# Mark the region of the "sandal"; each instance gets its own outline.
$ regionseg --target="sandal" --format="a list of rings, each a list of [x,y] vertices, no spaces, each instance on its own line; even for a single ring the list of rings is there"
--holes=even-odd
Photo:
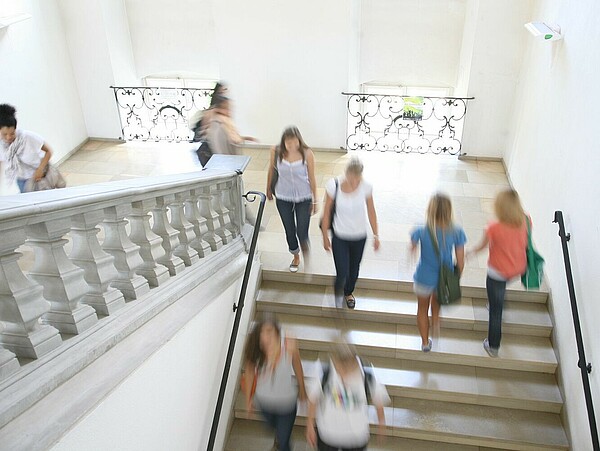
[[[349,309],[354,309],[355,307],[356,301],[355,297],[351,294],[345,296],[345,300],[346,304]]]
[[[299,268],[299,264],[294,263],[294,261],[293,260],[289,267],[290,272],[294,273],[298,272]]]

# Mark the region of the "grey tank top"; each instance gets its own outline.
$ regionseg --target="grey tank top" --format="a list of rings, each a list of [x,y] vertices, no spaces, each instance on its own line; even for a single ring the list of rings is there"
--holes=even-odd
[[[294,373],[292,365],[292,360],[284,346],[284,340],[282,337],[282,342],[281,357],[274,370],[265,365],[258,373],[258,377],[255,395],[255,400],[261,408],[276,413],[287,413],[292,411],[297,402],[298,392],[297,384],[293,377]]]

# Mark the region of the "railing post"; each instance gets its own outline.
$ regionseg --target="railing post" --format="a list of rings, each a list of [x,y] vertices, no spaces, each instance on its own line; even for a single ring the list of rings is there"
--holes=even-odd
[[[154,198],[133,202],[132,207],[132,211],[129,217],[131,226],[130,240],[140,247],[140,255],[144,263],[135,271],[148,281],[150,287],[156,287],[165,282],[170,278],[168,269],[164,265],[157,264],[158,260],[162,258],[166,255],[162,245],[162,238],[153,232],[150,225],[151,214],[149,212],[156,206],[156,202]]]
[[[123,293],[125,299],[130,300],[138,299],[150,290],[149,285],[146,279],[136,273],[137,269],[142,266],[143,261],[139,253],[140,247],[134,244],[128,236],[126,227],[129,222],[124,218],[129,215],[132,209],[131,204],[124,204],[104,209],[105,217],[104,221],[105,237],[102,248],[115,258],[115,267],[118,272],[118,278],[111,284]]]
[[[151,230],[162,238],[162,246],[165,252],[165,256],[158,259],[158,263],[167,267],[171,276],[174,276],[184,270],[185,266],[183,260],[179,257],[174,255],[174,251],[179,245],[178,231],[173,228],[169,222],[167,211],[169,207],[175,200],[174,195],[165,195],[156,198],[156,205],[153,209],[154,223]]]
[[[114,265],[114,257],[103,251],[98,240],[97,235],[100,230],[97,226],[102,221],[104,216],[103,211],[97,210],[90,212],[78,214],[72,217],[72,223],[71,234],[73,238],[73,247],[70,257],[72,262],[84,270],[84,277],[89,287],[89,292],[83,297],[82,302],[93,307],[98,314],[109,315],[126,305],[123,294],[117,289],[110,286],[111,282],[118,278],[118,274]]]
[[[210,254],[211,250],[210,244],[204,240],[204,236],[208,233],[208,228],[206,224],[206,219],[201,215],[199,207],[200,191],[199,189],[192,189],[190,197],[186,199],[185,208],[185,214],[188,221],[192,224],[195,235],[195,238],[190,242],[190,246],[196,250],[200,258],[203,258]]]
[[[50,220],[27,226],[30,245],[34,248],[35,256],[35,263],[33,268],[29,273],[32,278],[43,286],[44,297],[51,302],[51,310],[43,316],[43,321],[52,325],[62,333],[71,334],[78,334],[86,330],[97,322],[97,316],[95,311],[92,307],[82,304],[83,297],[89,292],[89,287],[84,278],[84,270],[75,265],[68,258],[64,248],[67,240],[63,238],[71,229],[71,219],[68,217]]]
[[[14,251],[25,242],[26,238],[24,227],[0,231],[0,320],[5,323],[5,328],[0,335],[0,344],[20,357],[37,359],[58,347],[62,344],[62,340],[57,329],[49,325],[40,324],[40,317],[50,311],[50,303],[42,297],[43,287],[35,283],[24,274],[18,264],[21,254]],[[10,367],[10,363],[5,361],[6,366]],[[8,356],[4,352],[4,360]]]
[[[174,229],[178,231],[179,245],[174,251],[174,254],[181,258],[186,266],[191,266],[199,261],[199,256],[196,250],[191,247],[190,244],[195,237],[193,225],[186,219],[184,212],[184,204],[190,194],[187,192],[177,193],[175,196],[175,202],[171,206],[171,223]]]

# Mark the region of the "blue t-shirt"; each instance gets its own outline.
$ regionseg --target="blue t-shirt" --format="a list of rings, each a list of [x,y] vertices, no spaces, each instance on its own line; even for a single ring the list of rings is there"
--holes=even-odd
[[[416,283],[430,287],[436,287],[438,283],[440,268],[439,259],[435,251],[427,226],[421,226],[412,231],[411,236],[411,242],[416,243],[421,242],[421,256],[414,277]],[[452,267],[454,262],[453,255],[453,247],[463,247],[466,242],[466,236],[464,231],[461,227],[453,226],[452,228],[445,230],[437,228],[436,232],[438,244],[444,263]]]

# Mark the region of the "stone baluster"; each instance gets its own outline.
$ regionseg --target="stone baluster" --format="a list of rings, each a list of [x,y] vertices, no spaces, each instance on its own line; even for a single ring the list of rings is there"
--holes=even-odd
[[[223,187],[223,183],[219,183],[210,187],[211,199],[214,211],[217,215],[219,226],[215,232],[223,240],[223,244],[229,244],[233,240],[233,236],[228,228],[230,223],[229,216],[229,211],[223,205],[222,195]]]
[[[220,228],[219,216],[213,208],[212,200],[211,187],[207,186],[200,189],[199,202],[199,207],[200,213],[205,220],[206,220],[207,232],[204,238],[209,244],[212,250],[215,251],[222,247],[224,243],[221,237],[215,232]]]
[[[167,267],[171,276],[174,276],[182,271],[185,267],[183,260],[172,252],[179,246],[179,232],[173,228],[169,222],[167,211],[169,206],[174,200],[174,195],[167,195],[165,196],[159,196],[156,200],[156,204],[153,209],[154,221],[152,231],[162,238],[162,246],[165,252],[165,256],[157,260],[158,263]]]
[[[67,240],[63,238],[71,229],[71,218],[67,217],[47,221],[27,226],[28,242],[34,248],[35,256],[35,264],[29,273],[30,277],[43,286],[43,295],[51,304],[50,311],[42,317],[43,322],[53,325],[62,333],[71,334],[79,334],[98,322],[95,310],[88,305],[82,304],[83,298],[89,292],[89,287],[84,278],[84,270],[74,264],[67,256],[65,249]]]
[[[206,257],[211,251],[211,245],[203,238],[208,234],[207,220],[201,215],[199,207],[199,200],[201,192],[199,189],[192,189],[190,197],[186,198],[185,207],[185,214],[188,221],[192,224],[195,236],[189,245],[198,252],[199,257],[202,258]]]
[[[157,261],[165,256],[165,251],[162,246],[162,238],[153,232],[150,225],[151,214],[149,212],[155,207],[156,203],[155,199],[147,199],[132,203],[132,212],[129,216],[131,227],[130,239],[140,247],[140,254],[144,263],[135,271],[146,279],[151,287],[156,287],[168,280],[170,276],[168,270],[165,266],[157,264]]]
[[[104,209],[105,218],[104,220],[105,238],[102,247],[103,250],[112,255],[115,259],[114,264],[118,274],[117,279],[112,282],[112,286],[120,290],[123,294],[126,300],[131,300],[138,299],[150,290],[149,285],[146,279],[135,273],[137,269],[142,266],[143,261],[140,255],[140,247],[132,242],[127,233],[126,227],[129,222],[124,218],[131,214],[132,209],[131,204],[123,204],[117,206],[109,207]]]
[[[0,347],[0,382],[12,374],[16,372],[21,368],[16,357],[13,353],[7,350]],[[2,330],[2,325],[0,322],[0,333]]]
[[[179,244],[175,249],[173,254],[181,258],[186,266],[191,266],[199,261],[199,256],[197,251],[190,246],[191,241],[195,239],[194,228],[192,224],[185,218],[184,205],[186,200],[190,194],[188,190],[187,192],[177,193],[175,196],[175,202],[170,205],[171,211],[171,224],[175,230],[179,231]]]
[[[236,237],[239,233],[240,230],[239,226],[241,221],[238,221],[239,215],[239,208],[233,199],[233,194],[239,195],[238,191],[234,189],[234,180],[229,180],[223,184],[222,196],[222,200],[224,208],[228,211],[229,223],[227,227],[231,232],[233,237]]]
[[[236,230],[234,225],[232,224],[229,210],[224,206],[223,197],[227,190],[226,183],[222,182],[213,187],[213,194],[212,199],[215,212],[218,214],[220,226],[216,233],[223,239],[224,244],[229,244],[235,236]]]
[[[41,324],[39,320],[45,314],[50,311],[50,303],[42,297],[43,287],[35,283],[24,274],[18,264],[21,254],[14,251],[25,242],[26,237],[24,227],[7,230],[3,230],[0,235],[0,320],[4,322],[5,328],[0,335],[0,344],[18,356],[36,359],[55,349],[62,344],[62,340],[57,329],[49,325]],[[8,371],[13,365],[5,352],[0,352],[0,361],[5,366],[4,371]]]
[[[101,209],[76,215],[72,217],[72,225],[71,232],[73,247],[70,257],[72,262],[84,270],[84,277],[89,286],[89,292],[83,297],[82,302],[93,307],[97,313],[104,315],[110,315],[125,305],[124,295],[117,289],[109,285],[119,277],[114,262],[116,258],[102,250],[97,236],[100,229],[96,226],[104,219],[104,213]]]

